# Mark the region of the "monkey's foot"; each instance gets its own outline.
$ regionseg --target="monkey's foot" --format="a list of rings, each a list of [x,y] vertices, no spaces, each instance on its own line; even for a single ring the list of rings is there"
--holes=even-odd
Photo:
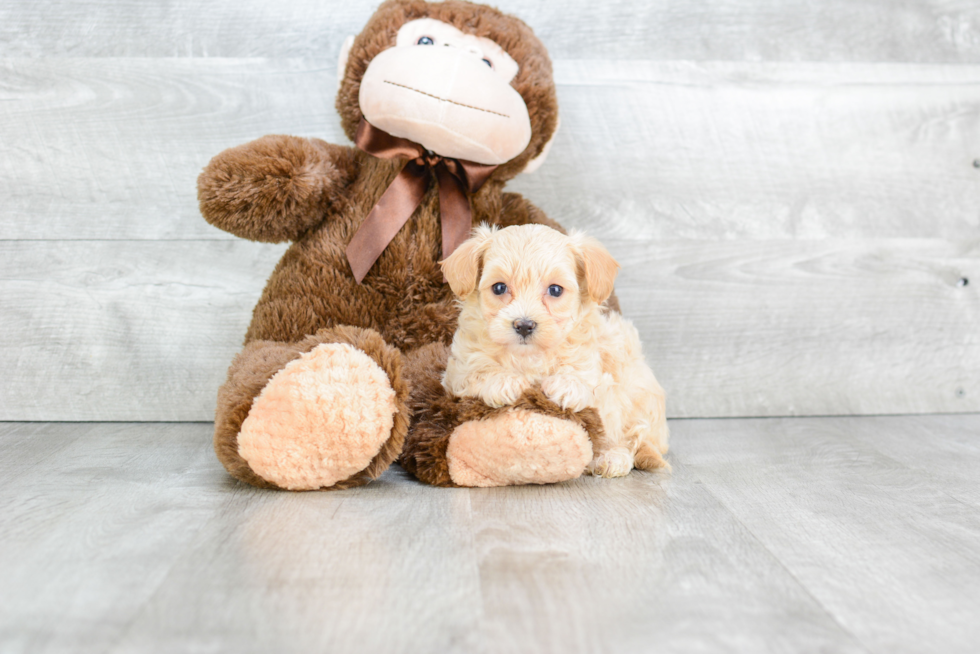
[[[602,435],[602,428],[598,413],[593,409],[576,412],[565,410],[547,399],[539,389],[528,389],[513,406],[491,408],[476,398],[457,398],[446,393],[438,380],[442,352],[435,348],[427,353],[409,355],[407,366],[412,377],[413,399],[416,423],[406,439],[400,462],[407,470],[426,483],[441,486],[494,486],[553,483],[573,479],[582,474],[593,455],[592,441]]]
[[[449,439],[446,454],[449,476],[456,485],[486,487],[525,484],[543,484],[564,481],[580,476],[592,457],[592,445],[587,430],[580,425],[563,418],[527,410],[513,410],[482,420],[473,420],[462,423],[454,429]]]
[[[256,474],[282,488],[293,490],[308,490],[332,486],[367,467],[391,433],[395,408],[395,394],[384,371],[368,356],[349,344],[320,344],[288,364],[272,378],[255,401],[241,429],[238,440],[238,452]]]
[[[295,345],[253,341],[237,358],[219,397],[215,444],[219,458],[235,477],[255,485],[293,490],[337,489],[360,485],[380,475],[400,452],[409,421],[405,404],[408,389],[400,376],[400,353],[386,345],[377,333],[351,328],[325,330]]]

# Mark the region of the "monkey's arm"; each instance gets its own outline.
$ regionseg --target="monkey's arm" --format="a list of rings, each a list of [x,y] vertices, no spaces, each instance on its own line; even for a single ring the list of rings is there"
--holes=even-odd
[[[348,187],[357,174],[358,164],[352,148],[327,143],[321,140],[279,135],[271,135],[224,151],[213,158],[198,177],[198,196],[201,213],[210,224],[241,237],[255,241],[280,242],[296,240],[301,234],[322,222],[327,215],[340,209],[344,202]]]

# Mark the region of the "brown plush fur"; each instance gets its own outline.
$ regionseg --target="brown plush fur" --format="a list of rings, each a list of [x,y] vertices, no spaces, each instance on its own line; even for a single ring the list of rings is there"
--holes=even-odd
[[[401,403],[420,377],[399,378],[399,355],[434,343],[449,344],[455,329],[458,310],[438,263],[442,255],[437,185],[432,184],[419,207],[359,285],[353,278],[344,252],[349,241],[405,162],[378,159],[356,149],[293,136],[268,136],[221,153],[210,162],[198,179],[200,210],[209,223],[244,238],[269,242],[294,241],[272,274],[253,313],[242,353],[235,360],[220,393],[214,442],[219,459],[237,479],[259,486],[268,486],[237,453],[237,435],[254,399],[277,370],[321,342],[348,342],[363,348],[389,375]],[[351,139],[361,118],[358,97],[360,80],[373,56],[394,44],[398,28],[407,21],[427,16],[447,22],[463,31],[495,40],[521,65],[512,84],[528,105],[533,137],[523,153],[497,169],[478,192],[470,196],[474,226],[484,222],[502,226],[537,223],[562,229],[519,195],[501,192],[504,184],[542,151],[557,126],[557,104],[547,51],[526,25],[489,7],[451,0],[434,5],[417,0],[388,0],[377,11],[353,44],[336,105],[345,130]],[[453,407],[429,374],[411,403],[424,417],[423,434],[450,433],[459,420],[480,419],[486,412],[468,403]],[[392,438],[368,469],[333,488],[357,485],[377,476],[399,454],[408,426],[409,411],[400,411]],[[445,447],[418,444],[405,453],[406,466],[426,481],[443,484],[437,457],[445,458]],[[554,407],[530,397],[521,406],[555,415]],[[432,447],[431,463],[420,452],[423,447]],[[435,365],[420,355],[412,359],[418,364]],[[559,413],[578,422],[593,420]]]
[[[209,222],[240,237],[262,242],[282,242],[296,240],[306,231],[321,222],[326,214],[340,210],[341,190],[357,176],[358,167],[353,150],[314,139],[303,139],[281,136],[266,136],[247,144],[226,150],[213,159],[206,174],[199,179],[199,197],[202,213]]]
[[[449,395],[442,386],[441,381],[450,349],[442,343],[431,345],[414,352],[406,358],[406,377],[413,387],[410,403],[414,418],[411,434],[398,461],[403,467],[424,482],[437,486],[456,487],[449,474],[446,450],[455,427],[464,422],[474,420],[488,420],[508,411],[525,410],[568,420],[582,427],[594,444],[603,437],[603,431],[598,412],[593,409],[587,409],[578,413],[563,409],[551,401],[537,388],[527,390],[515,404],[493,409],[476,398],[459,398]]]
[[[229,370],[227,382],[219,389],[215,425],[214,446],[218,458],[232,476],[247,483],[264,488],[276,488],[277,486],[256,475],[239,454],[237,440],[239,431],[255,399],[274,374],[283,368],[286,364],[323,343],[345,343],[355,346],[372,358],[386,373],[396,394],[396,405],[399,411],[395,414],[392,435],[365,470],[329,488],[336,490],[362,485],[378,477],[399,455],[409,428],[411,412],[408,406],[409,386],[403,375],[401,353],[390,346],[374,331],[349,327],[340,327],[331,329],[323,329],[299,342],[289,344],[266,341],[254,341],[248,344],[234,360]]]

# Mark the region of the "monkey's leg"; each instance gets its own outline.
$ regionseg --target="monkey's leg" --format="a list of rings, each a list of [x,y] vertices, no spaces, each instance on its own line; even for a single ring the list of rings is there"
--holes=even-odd
[[[527,391],[515,405],[492,410],[476,398],[457,398],[448,395],[439,382],[449,353],[445,346],[435,344],[410,353],[406,357],[406,374],[413,389],[410,402],[414,418],[400,461],[407,470],[426,483],[441,486],[495,486],[554,483],[579,477],[593,456],[592,439],[601,434],[601,422],[596,411],[590,409],[577,413],[563,410],[551,402],[538,390]]]
[[[342,489],[364,484],[378,477],[400,453],[410,420],[406,404],[409,389],[401,374],[402,361],[401,352],[390,346],[373,330],[342,326],[322,330],[298,343],[251,341],[233,361],[226,382],[219,391],[215,425],[214,445],[218,458],[233,476],[255,486],[293,490]]]

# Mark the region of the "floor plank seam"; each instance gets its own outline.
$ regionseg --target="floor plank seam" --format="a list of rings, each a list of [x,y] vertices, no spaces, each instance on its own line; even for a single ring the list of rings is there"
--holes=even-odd
[[[812,591],[794,572],[787,567],[784,563],[758,536],[752,529],[747,526],[728,504],[713,490],[711,482],[706,481],[698,474],[697,479],[708,493],[751,538],[753,542],[770,556],[773,561],[792,579],[796,582],[799,587],[823,612],[841,631],[849,637],[868,654],[880,654],[872,649],[849,628],[845,626],[842,622]],[[690,470],[696,471],[697,467],[680,461]]]

